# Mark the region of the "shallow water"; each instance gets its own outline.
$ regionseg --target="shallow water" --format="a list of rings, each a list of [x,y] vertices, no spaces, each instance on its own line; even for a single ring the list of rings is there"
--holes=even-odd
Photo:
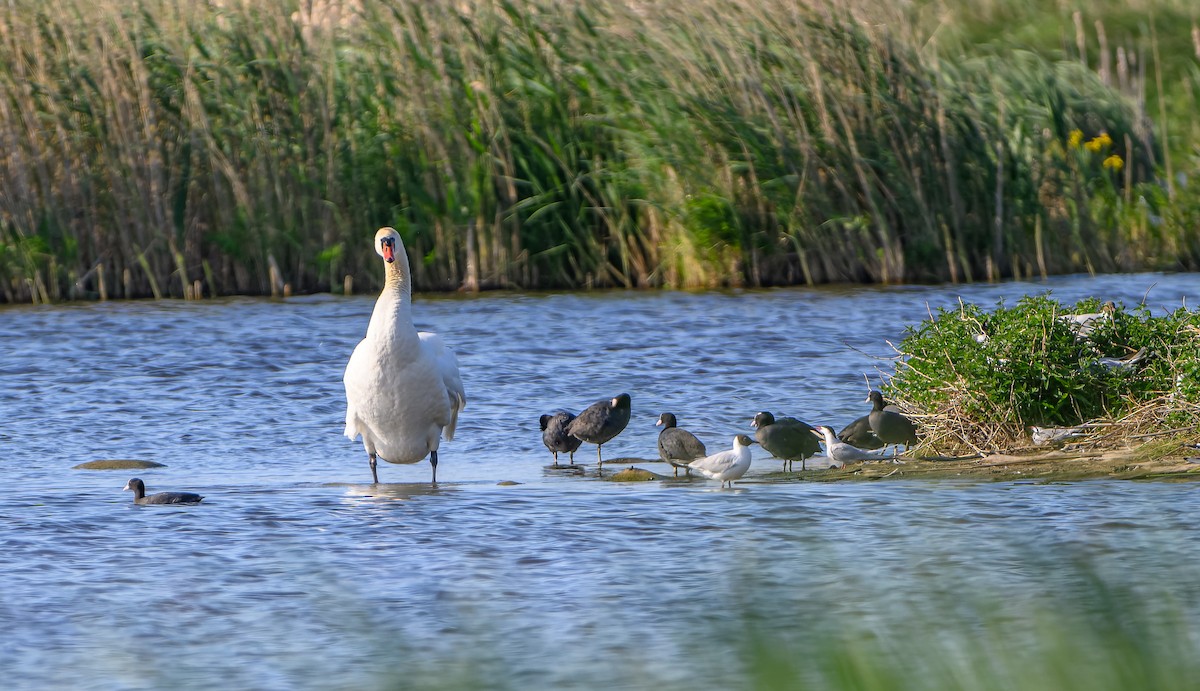
[[[385,685],[725,688],[746,678],[739,640],[750,612],[757,628],[786,638],[802,649],[819,644],[806,621],[844,621],[888,631],[911,612],[943,609],[965,589],[1033,605],[1034,594],[1071,602],[1082,577],[1073,561],[1139,589],[1154,583],[1185,614],[1200,614],[1200,590],[1179,569],[1200,559],[1192,534],[1200,500],[1194,485],[1097,481],[1054,485],[944,481],[841,484],[763,482],[781,466],[756,447],[751,472],[733,491],[702,480],[617,484],[594,479],[594,446],[576,453],[588,476],[550,471],[536,419],[560,406],[574,410],[624,391],[633,395],[633,418],[627,430],[604,448],[605,457],[654,458],[657,413],[672,411],[715,452],[763,409],[837,427],[866,412],[864,375],[877,382],[906,326],[961,298],[987,305],[1050,289],[1064,303],[1091,296],[1166,309],[1200,303],[1198,277],[1140,274],[998,285],[717,292],[490,295],[472,298],[416,297],[417,326],[440,332],[458,355],[469,400],[454,441],[443,444],[436,487],[429,486],[429,465],[380,465],[381,486],[373,487],[362,446],[341,437],[345,409],[340,375],[368,320],[375,297],[92,304],[0,309],[0,554],[0,670],[9,688],[340,688]],[[137,474],[151,491],[188,490],[207,496],[195,507],[135,507],[121,486]],[[135,472],[72,470],[80,462],[107,458],[153,459],[169,467]],[[662,464],[639,462],[638,466],[666,474]]]

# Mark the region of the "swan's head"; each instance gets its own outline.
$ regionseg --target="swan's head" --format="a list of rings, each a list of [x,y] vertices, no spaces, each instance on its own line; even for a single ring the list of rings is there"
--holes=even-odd
[[[389,264],[395,261],[396,253],[398,246],[403,252],[403,243],[399,235],[396,230],[390,227],[383,227],[378,230],[375,237],[375,251]]]
[[[734,441],[736,446],[747,447],[758,442],[743,434],[739,434],[734,437]]]

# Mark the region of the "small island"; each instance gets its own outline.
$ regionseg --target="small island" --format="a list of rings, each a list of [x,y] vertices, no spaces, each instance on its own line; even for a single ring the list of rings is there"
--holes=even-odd
[[[1091,299],[1066,307],[1046,294],[1022,298],[1015,306],[998,305],[992,310],[961,302],[956,309],[943,309],[909,330],[897,348],[898,360],[886,393],[919,424],[922,442],[898,464],[887,462],[851,465],[843,469],[804,474],[805,479],[880,479],[886,477],[972,476],[1005,479],[1073,480],[1102,477],[1133,479],[1195,477],[1200,471],[1200,451],[1195,446],[1200,440],[1200,313],[1181,308],[1157,317],[1144,305],[1132,307]]]

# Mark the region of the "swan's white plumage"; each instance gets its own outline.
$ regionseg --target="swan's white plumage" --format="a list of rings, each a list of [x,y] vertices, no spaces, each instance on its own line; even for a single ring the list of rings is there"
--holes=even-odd
[[[394,463],[415,463],[431,455],[436,480],[436,455],[443,432],[447,441],[453,438],[459,412],[465,407],[466,397],[455,354],[436,333],[416,331],[411,318],[411,291],[409,265],[401,239],[394,229],[384,227],[376,234],[375,249],[382,256],[394,255],[394,261],[385,263],[387,273],[385,286],[376,304],[365,337],[356,347],[347,365],[343,379],[347,401],[345,435],[352,440],[361,435],[365,449],[371,459],[373,475],[375,457]],[[389,241],[392,247],[381,247]]]
[[[459,370],[456,355],[444,342],[438,334],[431,332],[417,332],[423,347],[427,349],[433,357],[437,364],[437,368],[449,398],[451,410],[450,419],[443,429],[444,438],[448,441],[452,441],[455,433],[459,412],[465,407],[466,401],[465,391]]]

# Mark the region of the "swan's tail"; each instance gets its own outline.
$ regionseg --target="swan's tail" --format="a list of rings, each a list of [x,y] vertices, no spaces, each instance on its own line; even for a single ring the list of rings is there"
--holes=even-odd
[[[357,418],[352,409],[348,409],[347,411],[345,427],[343,434],[353,442],[359,434],[358,424]]]
[[[446,441],[452,441],[455,433],[459,412],[465,407],[466,403],[465,397],[459,393],[450,391],[451,401],[451,417],[449,423],[444,427],[443,432]]]

